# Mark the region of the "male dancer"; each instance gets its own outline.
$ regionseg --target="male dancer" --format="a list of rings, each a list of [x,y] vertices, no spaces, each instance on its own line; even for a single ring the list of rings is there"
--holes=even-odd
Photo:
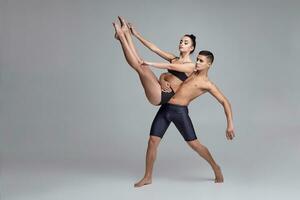
[[[195,70],[189,77],[188,79],[184,81],[174,95],[167,104],[163,104],[160,108],[152,124],[150,134],[146,156],[146,168],[144,177],[133,186],[140,187],[152,183],[152,177],[153,165],[156,158],[157,148],[164,134],[171,122],[173,122],[184,138],[190,147],[194,150],[210,164],[215,174],[215,183],[220,183],[224,181],[221,169],[214,160],[206,147],[197,139],[192,123],[188,114],[188,109],[187,107],[190,102],[197,97],[207,92],[214,96],[223,106],[226,116],[227,121],[226,138],[231,141],[235,137],[233,123],[231,107],[229,102],[225,96],[221,92],[214,83],[209,80],[208,75],[208,71],[212,64],[214,59],[214,57],[212,53],[208,51],[200,51],[198,55]],[[153,64],[149,62],[142,63],[147,66],[151,66]]]

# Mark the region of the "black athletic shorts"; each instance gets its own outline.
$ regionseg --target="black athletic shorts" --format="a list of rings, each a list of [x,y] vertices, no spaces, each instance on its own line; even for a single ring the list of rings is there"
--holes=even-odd
[[[164,134],[169,126],[172,121],[183,137],[184,137],[185,141],[191,141],[197,139],[192,122],[188,114],[188,107],[186,106],[176,105],[167,103],[162,105],[161,106],[158,111],[153,121],[151,126],[150,135],[155,136],[162,138]]]

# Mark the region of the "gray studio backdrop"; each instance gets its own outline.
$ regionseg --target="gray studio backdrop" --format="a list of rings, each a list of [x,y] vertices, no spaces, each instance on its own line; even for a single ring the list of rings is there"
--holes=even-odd
[[[190,114],[199,138],[211,151],[219,163],[231,160],[233,166],[246,167],[259,161],[263,170],[273,165],[277,170],[278,164],[289,161],[299,167],[295,152],[300,152],[296,142],[299,141],[300,94],[299,89],[300,18],[298,1],[171,1],[137,1],[55,0],[51,1],[41,0],[0,0],[0,140],[1,166],[8,166],[12,163],[39,162],[57,162],[88,163],[97,165],[99,171],[118,170],[121,164],[123,169],[135,166],[139,170],[135,175],[141,175],[143,171],[145,151],[151,122],[158,108],[149,104],[145,96],[138,77],[125,61],[120,45],[114,38],[112,23],[118,15],[124,16],[148,39],[164,50],[178,54],[177,46],[182,35],[191,33],[197,36],[197,45],[193,60],[199,50],[207,49],[215,53],[215,62],[209,73],[210,78],[215,82],[231,102],[235,125],[236,139],[230,143],[225,137],[226,120],[222,107],[214,98],[207,94],[192,102],[190,106]],[[174,126],[170,126],[160,147],[159,158],[167,166],[167,161],[179,164],[176,159],[195,158]],[[147,61],[162,61],[162,59],[145,48],[135,39],[135,43],[141,56]],[[286,158],[284,153],[295,153],[291,156]],[[165,71],[154,69],[157,75]]]

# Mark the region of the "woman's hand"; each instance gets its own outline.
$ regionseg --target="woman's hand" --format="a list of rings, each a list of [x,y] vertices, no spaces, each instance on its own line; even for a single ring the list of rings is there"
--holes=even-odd
[[[127,23],[127,25],[129,28],[133,36],[134,34],[134,36],[138,35],[138,33],[135,28],[131,23]]]
[[[194,72],[204,70],[202,69],[206,69],[203,67],[197,67],[197,65],[195,65]]]

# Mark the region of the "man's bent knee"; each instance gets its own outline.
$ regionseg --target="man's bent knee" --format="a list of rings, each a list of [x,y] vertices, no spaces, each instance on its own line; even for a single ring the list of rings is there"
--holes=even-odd
[[[153,136],[151,135],[148,142],[149,146],[157,146],[159,143],[161,139],[161,138],[157,136]]]
[[[190,147],[194,149],[198,148],[196,147],[201,147],[202,146],[199,141],[198,139],[194,139],[196,140],[189,141],[187,142]]]

